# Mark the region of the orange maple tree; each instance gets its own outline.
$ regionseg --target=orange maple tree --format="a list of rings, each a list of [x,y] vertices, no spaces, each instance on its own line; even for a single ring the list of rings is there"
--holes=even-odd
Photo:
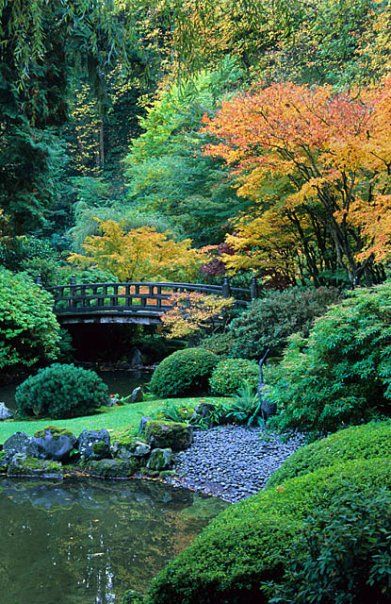
[[[327,86],[311,88],[290,83],[275,84],[266,88],[259,85],[247,93],[224,102],[215,118],[204,117],[204,130],[215,137],[215,142],[206,147],[206,154],[223,158],[230,167],[237,180],[239,194],[254,201],[253,211],[240,218],[235,235],[228,242],[238,253],[227,260],[231,268],[239,267],[244,254],[247,258],[247,269],[253,257],[253,267],[272,265],[266,248],[275,237],[275,245],[279,245],[278,233],[283,222],[286,242],[290,247],[294,241],[296,258],[305,260],[306,269],[315,279],[323,269],[344,269],[353,283],[369,272],[375,277],[383,268],[375,263],[391,256],[390,192],[391,144],[388,129],[391,119],[391,77],[376,87],[339,93]],[[279,239],[284,247],[284,235]]]

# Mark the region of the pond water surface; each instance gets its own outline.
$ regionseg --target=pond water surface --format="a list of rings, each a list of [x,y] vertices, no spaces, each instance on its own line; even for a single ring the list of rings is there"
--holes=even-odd
[[[153,576],[171,559],[188,545],[200,531],[226,504],[216,499],[206,498],[188,491],[146,481],[136,480],[114,483],[90,481],[55,483],[0,479],[0,604],[119,604],[124,590],[131,588],[144,593]]]

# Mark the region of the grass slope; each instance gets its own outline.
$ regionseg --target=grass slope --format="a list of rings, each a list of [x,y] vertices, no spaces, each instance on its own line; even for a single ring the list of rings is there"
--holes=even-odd
[[[0,443],[2,443],[13,434],[18,431],[24,432],[32,436],[36,431],[49,425],[54,426],[63,427],[73,432],[77,436],[83,429],[91,429],[96,430],[105,428],[114,433],[125,431],[137,431],[141,417],[154,415],[168,403],[179,406],[183,405],[188,406],[196,406],[200,401],[214,403],[228,401],[224,398],[210,397],[199,397],[195,398],[162,399],[149,401],[110,408],[106,407],[102,408],[98,414],[70,419],[55,420],[49,419],[31,420],[9,420],[0,423]]]

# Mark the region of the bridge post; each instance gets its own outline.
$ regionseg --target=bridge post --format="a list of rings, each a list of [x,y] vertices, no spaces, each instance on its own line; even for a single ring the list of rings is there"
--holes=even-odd
[[[224,298],[230,298],[231,294],[231,290],[229,278],[226,276],[224,279],[222,287],[222,294]]]
[[[259,297],[260,291],[260,285],[256,276],[254,275],[251,282],[250,287],[250,295],[252,300],[253,300]]]

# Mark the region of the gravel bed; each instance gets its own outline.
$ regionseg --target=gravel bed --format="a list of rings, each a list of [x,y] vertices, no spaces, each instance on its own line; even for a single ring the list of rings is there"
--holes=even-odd
[[[265,438],[261,438],[264,431],[260,428],[248,428],[237,426],[220,426],[204,431],[198,430],[194,431],[194,442],[190,448],[176,455],[175,467],[176,475],[167,477],[166,481],[171,484],[207,494],[219,497],[228,502],[236,502],[257,492],[264,487],[267,480],[295,450],[303,444],[304,436],[300,434],[295,435],[286,442],[282,442],[278,435],[267,433]]]

